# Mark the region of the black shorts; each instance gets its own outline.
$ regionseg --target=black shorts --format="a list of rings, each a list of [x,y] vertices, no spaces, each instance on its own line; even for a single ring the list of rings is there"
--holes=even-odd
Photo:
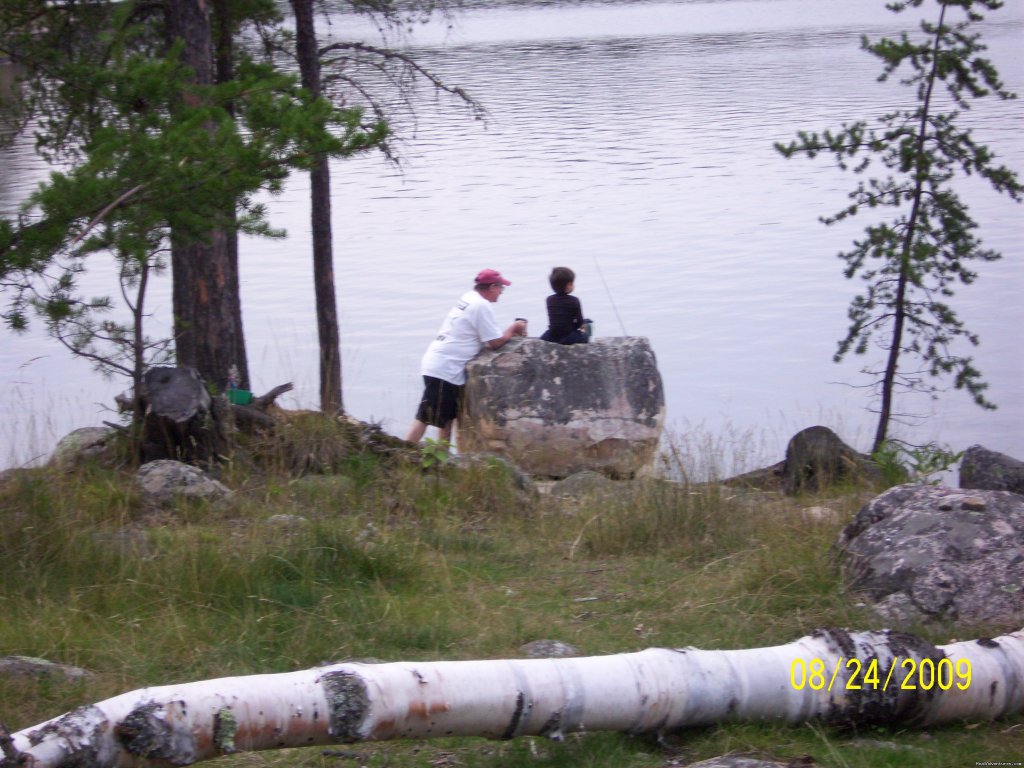
[[[457,418],[458,411],[461,404],[464,386],[456,385],[441,379],[429,376],[424,376],[424,392],[416,414],[416,419],[431,426],[439,427],[445,427]]]

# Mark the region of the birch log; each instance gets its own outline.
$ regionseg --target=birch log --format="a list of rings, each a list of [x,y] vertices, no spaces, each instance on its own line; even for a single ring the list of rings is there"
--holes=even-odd
[[[610,730],[634,733],[655,732],[734,719],[800,722],[815,719],[834,724],[932,725],[966,719],[990,719],[1024,711],[1024,629],[999,637],[934,646],[915,636],[887,631],[854,633],[828,628],[782,646],[742,650],[654,649],[601,657],[367,664],[345,663],[289,673],[216,679],[137,690],[79,709],[4,738],[0,768],[21,764],[34,768],[184,765],[234,752],[373,740],[465,736],[507,739],[527,734],[559,739],[567,732]]]

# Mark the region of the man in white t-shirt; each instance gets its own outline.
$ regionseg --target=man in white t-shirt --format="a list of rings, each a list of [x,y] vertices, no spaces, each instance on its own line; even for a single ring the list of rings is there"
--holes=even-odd
[[[525,321],[516,320],[502,332],[497,326],[491,305],[498,301],[505,287],[512,284],[496,270],[484,269],[476,275],[474,289],[463,295],[445,318],[436,337],[428,347],[422,359],[421,370],[425,383],[423,396],[406,439],[417,444],[431,424],[439,429],[439,441],[450,442],[453,423],[457,415],[466,378],[465,366],[485,345],[491,349],[500,348],[514,336],[526,335]]]

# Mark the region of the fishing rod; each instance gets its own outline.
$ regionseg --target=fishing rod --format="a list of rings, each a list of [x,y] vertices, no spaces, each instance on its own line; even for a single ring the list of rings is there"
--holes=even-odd
[[[623,334],[625,336],[629,335],[625,328],[613,297],[597,260],[596,254],[592,253],[592,257],[594,262],[595,267],[607,294],[610,302]]]

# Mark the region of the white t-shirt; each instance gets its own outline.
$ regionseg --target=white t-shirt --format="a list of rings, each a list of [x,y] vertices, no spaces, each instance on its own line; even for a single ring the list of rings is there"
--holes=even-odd
[[[443,321],[436,337],[428,347],[421,361],[421,374],[441,379],[456,385],[463,385],[466,379],[465,370],[466,363],[479,353],[484,343],[499,338],[503,335],[496,322],[490,302],[484,298],[475,290],[471,290],[462,296]]]

